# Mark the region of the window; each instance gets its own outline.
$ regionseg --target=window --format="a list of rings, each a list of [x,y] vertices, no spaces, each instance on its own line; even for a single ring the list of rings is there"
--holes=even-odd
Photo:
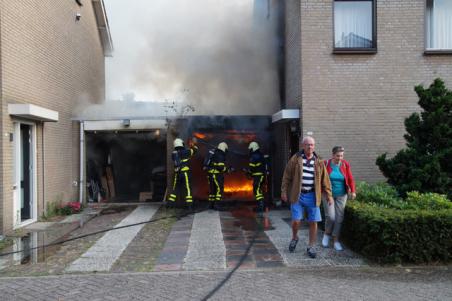
[[[452,0],[427,0],[426,21],[426,46],[427,50],[452,50]]]
[[[336,0],[334,3],[334,52],[349,52],[353,51],[362,52],[376,52],[376,1],[369,0],[365,1],[350,1]]]

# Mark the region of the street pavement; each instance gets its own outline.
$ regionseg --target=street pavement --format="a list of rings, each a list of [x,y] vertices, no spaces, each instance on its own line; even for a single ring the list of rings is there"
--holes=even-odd
[[[446,268],[409,269],[403,268],[371,268],[318,267],[309,269],[303,268],[289,268],[250,270],[239,270],[207,300],[378,300],[414,301],[419,300],[452,300],[452,272]],[[109,274],[97,274],[15,278],[0,278],[0,299],[4,301],[15,300],[75,300],[79,301],[86,300],[92,301],[103,300],[204,300],[226,276],[227,272],[194,271],[190,272],[117,273]]]
[[[452,300],[452,272],[450,266],[400,267],[384,267],[373,265],[348,249],[342,252],[320,248],[317,259],[311,259],[306,256],[307,227],[303,224],[299,234],[300,241],[294,254],[287,251],[287,247],[290,240],[290,214],[286,209],[267,212],[263,218],[257,218],[250,207],[239,207],[219,212],[211,210],[175,217],[179,212],[154,205],[139,205],[108,208],[71,234],[70,238],[100,230],[155,218],[157,222],[113,231],[66,242],[55,249],[46,249],[24,256],[11,255],[3,258],[4,266],[0,271],[0,300],[203,300],[208,296],[213,300],[329,300]],[[233,275],[229,274],[242,259],[240,267]],[[319,231],[319,245],[322,233]]]

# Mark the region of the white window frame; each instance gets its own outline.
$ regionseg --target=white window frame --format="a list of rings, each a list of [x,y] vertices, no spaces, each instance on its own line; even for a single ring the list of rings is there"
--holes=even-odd
[[[432,29],[431,24],[433,17],[431,16],[431,12],[429,9],[429,3],[433,4],[435,0],[426,0],[425,5],[425,27],[424,25],[425,32],[424,37],[425,35],[425,54],[452,54],[452,44],[450,48],[446,48],[432,47],[431,46],[430,40],[432,39]],[[452,27],[450,32],[452,36]]]

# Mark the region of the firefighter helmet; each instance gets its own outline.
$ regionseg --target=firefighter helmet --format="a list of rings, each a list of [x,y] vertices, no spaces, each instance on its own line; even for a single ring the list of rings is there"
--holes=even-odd
[[[176,138],[173,142],[174,149],[175,148],[180,147],[184,147],[184,143],[182,139],[178,138]]]
[[[259,148],[259,144],[256,142],[254,141],[250,143],[248,147],[249,150],[253,151],[253,152],[258,150]]]
[[[228,146],[225,142],[221,142],[221,144],[220,142],[217,148],[222,151],[225,152],[228,150]]]

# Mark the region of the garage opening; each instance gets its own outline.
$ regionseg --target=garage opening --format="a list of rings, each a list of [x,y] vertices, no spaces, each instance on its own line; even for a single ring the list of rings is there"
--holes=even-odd
[[[254,201],[252,179],[247,177],[246,173],[242,170],[248,168],[249,156],[248,144],[252,141],[257,141],[263,154],[267,155],[271,153],[271,119],[267,116],[193,116],[185,119],[185,123],[181,122],[177,129],[178,133],[181,137],[197,137],[199,150],[191,161],[193,195],[196,200],[207,200],[208,196],[208,190],[207,173],[203,168],[203,163],[208,154],[209,150],[216,148],[220,142],[226,142],[229,147],[228,154],[226,160],[226,166],[231,167],[235,170],[225,174],[224,193],[224,201]],[[271,196],[272,182],[271,174],[265,178],[264,191],[266,196]]]
[[[155,130],[133,131],[85,131],[87,198],[89,202],[113,202],[162,201],[166,186],[166,136],[160,129]]]

